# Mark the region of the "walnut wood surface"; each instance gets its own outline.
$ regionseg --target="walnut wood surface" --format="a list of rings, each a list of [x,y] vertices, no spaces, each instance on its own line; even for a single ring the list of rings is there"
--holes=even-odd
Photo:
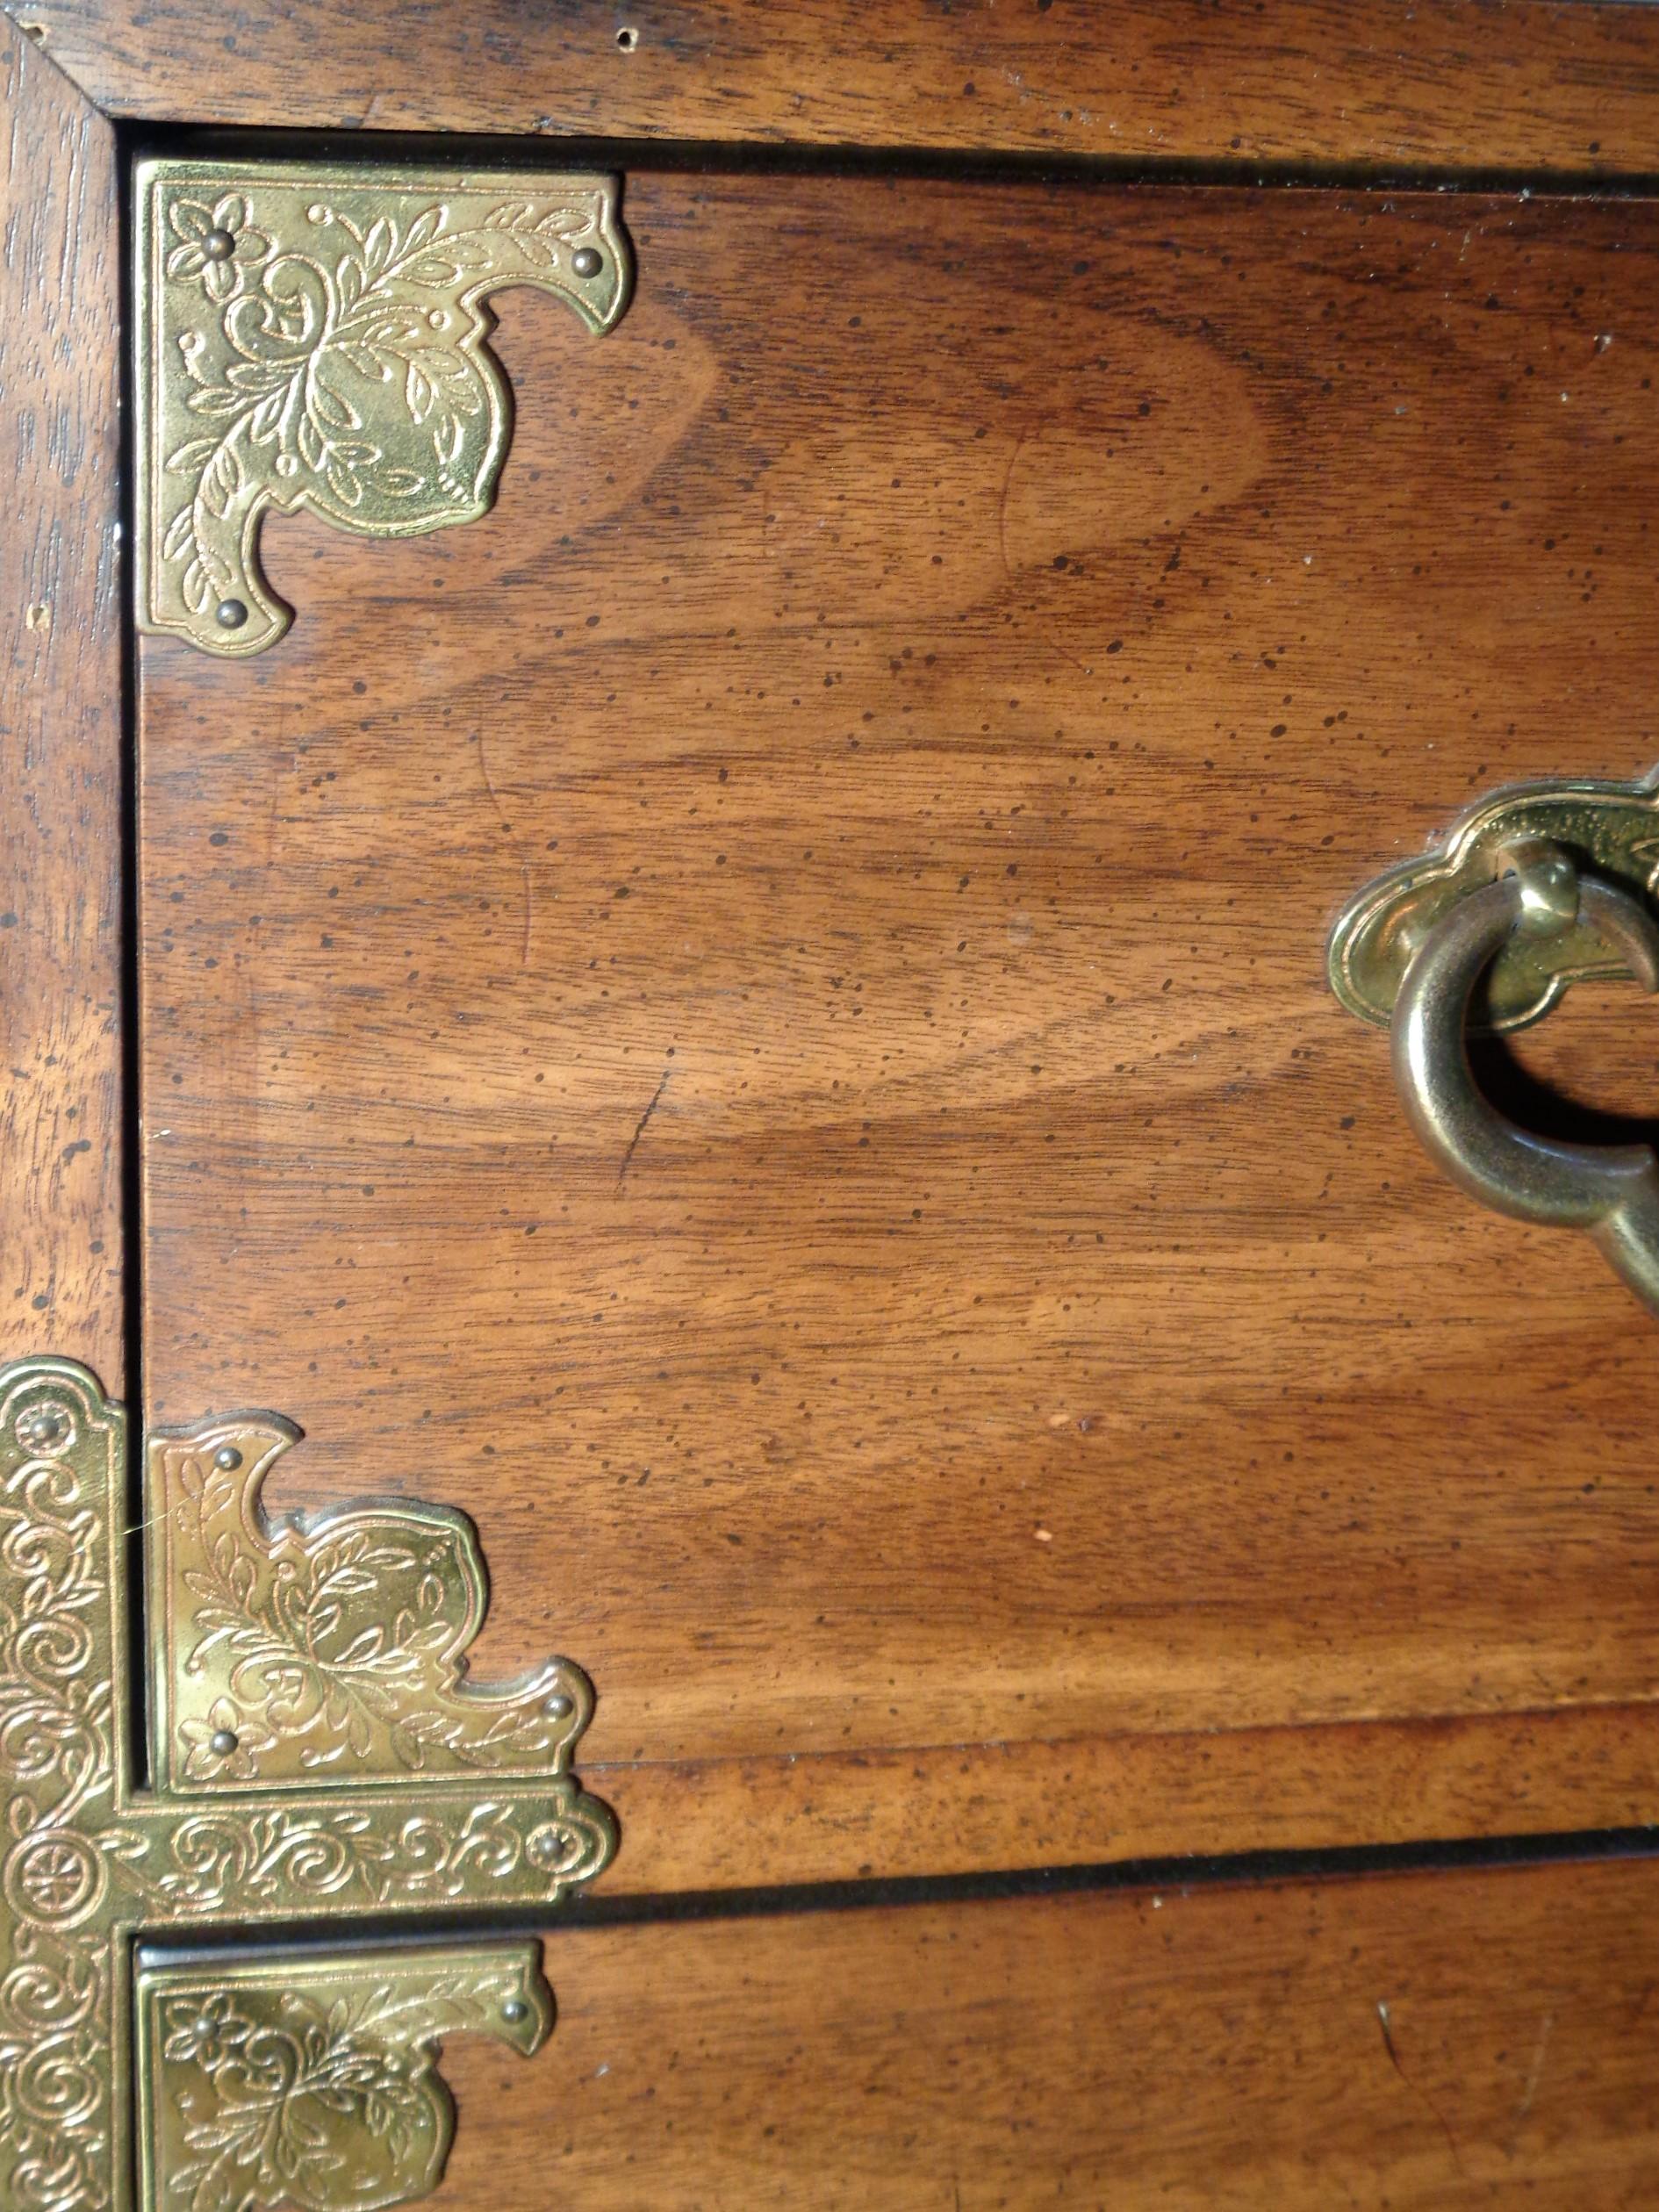
[[[6,0],[101,107],[125,116],[263,126],[656,137],[1048,152],[1130,158],[1539,166],[1626,173],[1659,168],[1659,27],[1647,6],[1513,0],[1271,0],[1270,5],[1218,7],[1204,0],[1024,0],[1011,4],[925,7],[901,0],[571,0],[532,9],[511,0],[311,0],[305,7],[231,1],[205,17],[195,0]]]
[[[560,2015],[548,2050],[531,2069],[485,2043],[458,2043],[444,2061],[462,2115],[441,2212],[536,2212],[576,2201],[600,2212],[978,2212],[1043,2206],[1189,2212],[1452,2212],[1453,2208],[1536,2206],[1545,2212],[1640,2212],[1659,2188],[1659,2138],[1653,2121],[1655,1867],[1650,1862],[1211,1890],[1079,1895],[733,1922],[557,1932],[545,1946]]]
[[[113,131],[9,23],[0,23],[0,483],[5,486],[5,522],[0,528],[0,750],[5,799],[0,809],[0,1360],[45,1350],[86,1360],[115,1391],[122,1377],[118,984],[120,859],[121,636],[117,564],[118,275]]]
[[[1629,774],[1654,758],[1658,474],[1651,308],[1659,210],[1642,205],[637,176],[628,198],[642,267],[637,305],[603,342],[509,292],[499,339],[520,413],[499,508],[483,525],[391,547],[298,521],[269,531],[271,574],[300,614],[278,651],[235,665],[147,640],[142,688],[147,1334],[156,1418],[269,1404],[308,1432],[274,1482],[276,1505],[404,1488],[474,1511],[496,1574],[488,1666],[569,1652],[600,1687],[589,1764],[647,1769],[628,1845],[689,1883],[772,1879],[774,1819],[694,1859],[678,1848],[674,1790],[704,1792],[696,1835],[743,1813],[743,1761],[800,1759],[787,1787],[809,1807],[835,1756],[839,1826],[805,1828],[815,1873],[854,1873],[907,1817],[873,1804],[959,1757],[977,1864],[1050,1856],[996,1746],[1289,1729],[1267,1770],[1242,1752],[1176,1849],[1260,1840],[1268,1790],[1295,1838],[1534,1828],[1659,1813],[1629,1716],[1590,1724],[1566,1762],[1457,1754],[1415,1795],[1353,1736],[1299,1760],[1296,1727],[1641,1704],[1659,1672],[1655,1328],[1584,1240],[1485,1215],[1433,1174],[1393,1102],[1383,1039],[1340,1012],[1322,980],[1325,930],[1350,890],[1490,786],[1550,772]],[[1651,1101],[1653,1009],[1614,985],[1576,994],[1522,1054],[1617,1110]],[[1066,1832],[1113,1837],[1107,1787]]]
[[[607,1892],[650,1896],[684,1890],[1149,1860],[1187,1855],[1324,1847],[1650,1824],[1659,1790],[1659,1746],[1651,1705],[1403,1722],[1368,1722],[889,1751],[624,1765],[583,1760],[584,1780],[618,1811],[626,1844],[603,1881]]]

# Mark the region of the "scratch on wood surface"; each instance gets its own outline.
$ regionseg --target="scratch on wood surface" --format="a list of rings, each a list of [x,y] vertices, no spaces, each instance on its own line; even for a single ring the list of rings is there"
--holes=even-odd
[[[1018,580],[1008,550],[1007,513],[1016,467],[1030,440],[1027,433],[1016,434],[1002,480],[996,505],[996,523],[999,550],[1005,582],[1015,587]],[[1034,628],[1051,647],[1085,675],[1092,673],[1090,667],[1046,623],[1037,622]]]
[[[480,729],[475,733],[474,741],[477,746],[481,775],[487,793],[504,830],[511,829],[488,764],[484,731]]]
[[[1555,2023],[1555,2015],[1552,2010],[1544,2014],[1523,2095],[1516,2115],[1516,2129],[1525,2122],[1532,2109],[1540,2081],[1548,2044]]]
[[[534,887],[530,864],[527,856],[521,852],[519,861],[523,898],[521,951],[521,968],[528,968],[532,939],[534,904]],[[474,734],[482,779],[505,834],[512,835],[513,826],[507,816],[488,764],[484,733],[481,729]]]
[[[1455,2138],[1444,2115],[1431,2095],[1409,2078],[1402,2064],[1392,2036],[1390,2009],[1386,2002],[1378,2000],[1376,2008],[1382,2041],[1390,2064],[1404,2086],[1427,2108],[1445,2136],[1454,2169],[1462,2175],[1464,2171]]]
[[[532,937],[534,893],[529,860],[521,855],[520,863],[523,893],[523,922],[521,952],[521,967],[528,968]]]
[[[648,1125],[668,1086],[672,1071],[665,1068],[659,1084],[640,1118],[621,1162],[616,1181],[616,1189],[620,1191],[629,1167]]]

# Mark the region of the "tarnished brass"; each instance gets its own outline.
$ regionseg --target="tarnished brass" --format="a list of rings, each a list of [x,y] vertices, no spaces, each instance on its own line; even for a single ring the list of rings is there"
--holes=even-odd
[[[1519,1128],[1493,1109],[1475,1081],[1467,1045],[1473,1002],[1483,983],[1510,962],[1511,1008],[1522,1006],[1522,990],[1540,991],[1547,1006],[1570,980],[1591,973],[1628,973],[1649,993],[1659,991],[1659,922],[1636,894],[1579,870],[1570,854],[1536,832],[1542,808],[1533,807],[1526,835],[1486,851],[1483,875],[1462,878],[1459,894],[1412,927],[1404,971],[1391,996],[1391,1058],[1396,1084],[1411,1124],[1429,1153],[1460,1187],[1497,1210],[1533,1223],[1583,1228],[1639,1296],[1659,1311],[1659,1160],[1647,1145],[1591,1146],[1548,1138]],[[1582,830],[1584,816],[1569,808],[1563,819]],[[1400,871],[1384,882],[1402,886],[1412,872]],[[1569,963],[1551,959],[1563,946],[1571,948]],[[1400,891],[1398,911],[1412,912]]]
[[[156,1624],[149,1787],[131,1769],[137,1702],[128,1648],[125,1416],[81,1367],[42,1358],[0,1369],[0,2199],[8,2212],[133,2212],[136,2168],[131,2097],[134,1939],[385,1917],[501,1906],[522,1914],[549,1907],[603,1868],[615,1846],[613,1820],[568,1772],[592,1696],[578,1670],[558,1661],[516,1685],[475,1686],[463,1680],[464,1649],[483,1619],[485,1580],[470,1524],[446,1510],[397,1504],[269,1524],[257,1509],[259,1479],[296,1433],[270,1417],[215,1421],[153,1440],[140,1514]],[[241,2212],[242,2197],[180,2197],[186,2212]],[[393,1954],[373,1969],[392,1988],[406,1963]]]
[[[528,2055],[539,2047],[551,2025],[552,2006],[535,1943],[467,1943],[377,1952],[169,1959],[140,1954],[135,2015],[142,2205],[154,2212],[372,2212],[427,2195],[440,2180],[453,2134],[454,2107],[434,2068],[438,2042],[457,2033],[485,2033]]]
[[[1460,818],[1436,847],[1374,880],[1348,904],[1334,926],[1328,949],[1329,979],[1339,1000],[1362,1018],[1387,1026],[1410,959],[1440,918],[1506,870],[1506,855],[1529,840],[1543,839],[1560,850],[1575,867],[1646,900],[1659,883],[1659,779],[1658,776],[1627,784],[1585,780],[1516,786],[1488,796]],[[1584,918],[1551,933],[1519,932],[1504,944],[1475,992],[1469,1024],[1476,1032],[1513,1031],[1542,1016],[1573,981],[1626,973],[1623,959]]]
[[[509,434],[510,396],[488,348],[487,295],[514,284],[530,284],[559,297],[594,334],[611,328],[627,305],[632,270],[615,179],[595,174],[485,174],[379,163],[293,165],[165,158],[140,161],[135,180],[137,544],[138,619],[142,628],[180,635],[210,653],[245,657],[274,643],[292,617],[262,576],[256,543],[263,512],[306,509],[364,535],[399,538],[476,519],[491,506]]]

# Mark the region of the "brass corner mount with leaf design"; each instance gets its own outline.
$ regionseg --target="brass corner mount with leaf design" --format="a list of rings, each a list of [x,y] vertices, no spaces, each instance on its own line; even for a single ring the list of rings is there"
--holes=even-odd
[[[262,573],[257,541],[264,512],[308,510],[359,535],[397,539],[477,519],[490,508],[509,437],[510,394],[488,347],[487,296],[512,285],[533,285],[564,301],[594,334],[612,328],[628,305],[633,269],[615,178],[596,174],[466,172],[376,163],[313,165],[157,158],[140,162],[135,178],[136,576],[140,628],[181,636],[213,655],[244,658],[276,643],[292,619]]]
[[[552,2020],[535,1943],[492,1941],[241,1952],[190,1948],[195,1937],[395,1920],[505,1906],[521,1915],[551,1905],[603,1869],[616,1846],[612,1815],[569,1771],[592,1706],[586,1678],[563,1659],[502,1685],[470,1682],[465,1655],[484,1620],[487,1587],[471,1524],[450,1509],[394,1502],[270,1519],[259,1505],[265,1472],[298,1433],[269,1415],[213,1420],[147,1440],[140,1498],[128,1497],[125,1414],[83,1368],[45,1357],[0,1368],[0,2201],[11,2212],[365,2212],[425,2194],[441,2174],[454,2116],[435,2071],[435,2044],[449,2033],[480,2030],[532,2051]],[[130,1661],[127,1541],[133,1503],[147,1559],[150,1635],[147,1785],[133,1772],[139,1701]]]

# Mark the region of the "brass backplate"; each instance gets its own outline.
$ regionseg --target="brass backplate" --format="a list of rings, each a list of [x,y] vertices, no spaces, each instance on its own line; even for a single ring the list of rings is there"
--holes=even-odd
[[[341,1955],[264,1953],[242,1958],[139,1957],[135,2022],[142,2203],[161,2212],[373,2212],[427,2195],[440,2180],[454,2129],[454,2105],[434,2068],[439,2042],[458,2033],[485,2033],[528,2056],[546,2038],[553,2013],[535,1943],[470,1943]]]
[[[1460,818],[1437,846],[1369,883],[1343,910],[1329,939],[1328,970],[1332,990],[1346,1007],[1367,1021],[1387,1025],[1408,963],[1435,923],[1474,890],[1505,873],[1512,852],[1540,839],[1562,850],[1577,869],[1647,901],[1659,883],[1659,772],[1638,782],[1565,781],[1520,786],[1491,794]],[[1517,934],[1504,946],[1477,988],[1469,1026],[1490,1032],[1517,1030],[1541,1017],[1574,981],[1626,975],[1628,969],[1586,921],[1553,936]]]
[[[495,173],[377,163],[303,165],[162,158],[140,161],[134,178],[138,623],[221,656],[248,657],[277,641],[292,615],[265,579],[257,549],[262,514],[305,509],[362,535],[397,539],[477,519],[491,506],[510,433],[509,391],[488,347],[487,296],[512,285],[531,285],[559,298],[592,334],[610,329],[626,307],[633,269],[614,177],[541,170]]]
[[[332,1955],[306,1991],[349,1983],[368,2009],[310,2018],[292,1976],[223,1978],[214,1953],[179,1966],[204,2027],[198,2051],[234,2052],[204,2082],[175,2011],[184,1985],[133,1977],[135,1944],[260,1930],[506,1907],[521,1917],[549,1907],[605,1866],[616,1843],[611,1814],[571,1776],[571,1756],[592,1701],[579,1670],[556,1659],[515,1684],[472,1684],[464,1655],[485,1616],[485,1579],[471,1525],[452,1510],[400,1502],[269,1521],[258,1503],[264,1471],[297,1432],[268,1414],[214,1420],[151,1439],[140,1500],[129,1500],[125,1413],[73,1362],[38,1358],[0,1369],[0,2206],[30,2212],[246,2212],[265,2201],[238,2166],[201,2166],[216,2133],[233,2127],[284,2036],[322,2066],[348,2034],[367,2065],[405,2070],[413,2100],[395,2146],[375,2136],[386,2102],[330,2122],[330,2154],[287,2199],[319,2211],[395,2201],[427,2184],[449,2137],[430,2069],[432,2040],[450,2027],[547,2024],[533,1959],[465,1952],[440,1991],[426,1979],[432,1955],[408,1948]],[[133,1770],[140,1706],[129,1648],[128,1538],[133,1502],[148,1560],[152,1690],[147,1784]],[[131,2085],[135,2054],[148,2071],[137,2141]]]

